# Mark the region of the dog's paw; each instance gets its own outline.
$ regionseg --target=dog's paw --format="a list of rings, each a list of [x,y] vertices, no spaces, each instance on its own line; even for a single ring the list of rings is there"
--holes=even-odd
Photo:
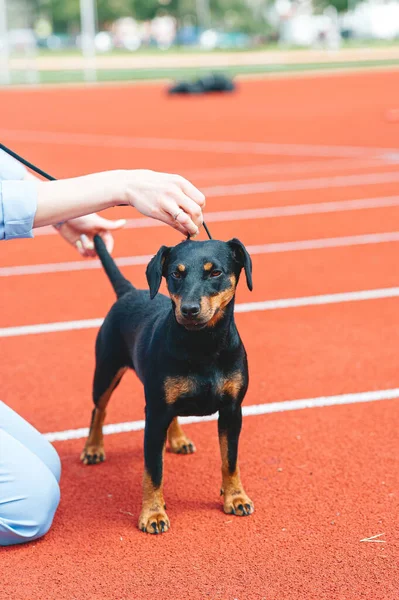
[[[233,514],[237,516],[248,516],[254,512],[254,507],[253,503],[250,499],[245,493],[246,492],[242,492],[234,495],[229,495],[225,496],[224,501],[224,512],[228,514]]]
[[[139,518],[138,526],[141,531],[146,533],[155,534],[163,533],[167,531],[170,527],[170,522],[168,517],[165,511],[161,509],[159,510],[143,508]]]
[[[169,438],[170,451],[177,454],[190,454],[195,452],[196,448],[194,444],[190,439],[185,436],[173,438]]]
[[[84,448],[81,454],[80,459],[85,465],[89,465],[98,464],[105,461],[106,456],[105,455],[104,446],[99,446],[90,445]]]

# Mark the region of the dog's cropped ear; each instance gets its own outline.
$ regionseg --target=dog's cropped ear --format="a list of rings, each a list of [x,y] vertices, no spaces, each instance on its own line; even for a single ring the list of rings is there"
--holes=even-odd
[[[166,261],[170,252],[171,248],[164,246],[162,246],[157,253],[151,260],[147,267],[146,272],[147,281],[149,286],[150,292],[150,298],[153,299],[158,292],[164,272],[164,269]]]
[[[247,285],[251,292],[253,288],[252,279],[252,261],[250,256],[244,245],[240,240],[234,238],[227,242],[230,247],[232,251],[233,257],[235,261],[239,265],[240,269],[244,267],[246,277]]]

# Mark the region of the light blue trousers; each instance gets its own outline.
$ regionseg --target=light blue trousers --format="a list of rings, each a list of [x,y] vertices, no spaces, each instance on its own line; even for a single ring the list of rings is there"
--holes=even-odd
[[[60,498],[59,484],[61,469],[60,460],[57,453],[51,444],[33,427],[15,412],[0,401],[0,546],[5,546],[22,543],[34,540],[46,534],[51,526]]]

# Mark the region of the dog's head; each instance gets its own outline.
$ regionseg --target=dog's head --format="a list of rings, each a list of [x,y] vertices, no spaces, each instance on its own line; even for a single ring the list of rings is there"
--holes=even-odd
[[[244,245],[238,239],[233,239],[227,242],[212,240],[201,242],[185,241],[174,247],[162,246],[158,252],[149,263],[146,273],[152,299],[157,295],[163,275],[166,280],[169,293],[173,303],[176,320],[188,330],[197,330],[213,326],[223,317],[225,309],[234,297],[241,270],[244,269],[248,288],[252,291],[252,264],[251,259]]]

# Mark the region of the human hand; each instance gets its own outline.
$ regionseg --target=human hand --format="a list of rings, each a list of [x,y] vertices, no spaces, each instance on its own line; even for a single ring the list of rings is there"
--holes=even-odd
[[[183,177],[149,170],[135,170],[133,171],[122,171],[124,180],[125,189],[124,196],[128,204],[133,206],[144,215],[161,221],[173,227],[185,235],[196,236],[203,223],[202,209],[205,205],[205,197],[196,187]]]
[[[94,213],[119,205],[131,205],[144,215],[161,221],[173,227],[185,235],[196,236],[203,222],[202,209],[205,205],[205,197],[195,186],[181,176],[146,170],[117,170],[97,173],[69,179],[37,183],[37,208],[34,220],[34,227],[39,227],[64,221],[60,231],[67,241],[75,245],[81,235],[92,235],[112,229],[117,229],[123,225],[111,225],[112,221],[103,219]],[[93,246],[85,244],[83,237],[81,253],[87,256],[92,255]],[[83,215],[90,215],[92,220],[80,220]]]
[[[106,219],[95,213],[88,215],[68,220],[61,225],[56,227],[62,237],[77,249],[80,254],[85,257],[92,257],[96,256],[93,239],[95,234],[99,234],[103,239],[109,253],[112,253],[114,242],[113,236],[111,232],[122,228],[127,221],[123,219],[113,221],[113,220]]]

